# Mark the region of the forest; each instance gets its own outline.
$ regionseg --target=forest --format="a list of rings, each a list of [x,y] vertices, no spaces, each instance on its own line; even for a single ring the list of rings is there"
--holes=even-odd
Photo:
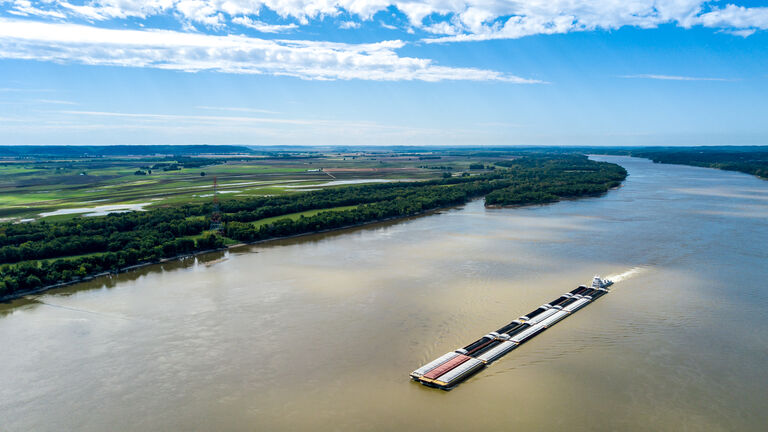
[[[12,296],[53,285],[78,281],[86,277],[116,271],[137,265],[224,247],[225,243],[250,242],[352,226],[382,220],[415,215],[439,208],[463,204],[474,198],[485,196],[486,206],[499,206],[548,203],[564,198],[599,194],[619,185],[626,178],[627,172],[619,165],[592,161],[582,155],[559,155],[555,156],[526,156],[504,163],[496,169],[469,176],[456,176],[426,181],[352,185],[284,195],[222,200],[219,213],[224,226],[221,232],[209,232],[214,204],[188,204],[140,212],[118,213],[97,217],[81,217],[60,222],[0,223],[0,296]],[[287,217],[300,212],[340,208],[346,208],[340,211],[321,211],[310,216]],[[276,217],[271,223],[256,223],[261,220]]]
[[[657,163],[680,164],[734,171],[745,173],[768,179],[768,147],[712,147],[710,148],[693,148],[675,149],[671,148],[661,149],[642,149],[630,152],[632,156],[647,158]]]

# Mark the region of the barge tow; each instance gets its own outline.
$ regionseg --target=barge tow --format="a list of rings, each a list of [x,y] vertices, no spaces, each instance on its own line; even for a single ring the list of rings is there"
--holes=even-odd
[[[488,334],[464,347],[445,354],[413,371],[409,376],[414,380],[428,386],[449,390],[479,371],[552,326],[609,292],[608,288],[612,285],[613,281],[595,276],[589,287],[582,285],[550,302],[542,305],[533,311]]]

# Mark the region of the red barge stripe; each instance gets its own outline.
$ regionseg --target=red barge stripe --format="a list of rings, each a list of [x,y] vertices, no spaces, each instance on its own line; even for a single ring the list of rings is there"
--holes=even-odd
[[[464,355],[460,355],[456,357],[441,365],[424,375],[423,374],[423,378],[434,379],[440,376],[456,367],[469,360],[471,357]]]

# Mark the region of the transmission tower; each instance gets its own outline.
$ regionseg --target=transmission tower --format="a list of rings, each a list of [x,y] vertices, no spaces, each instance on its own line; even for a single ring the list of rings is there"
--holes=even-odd
[[[211,217],[211,222],[210,231],[221,232],[223,228],[222,222],[221,211],[220,213],[218,194],[217,178],[218,177],[214,176],[213,181],[213,207]]]

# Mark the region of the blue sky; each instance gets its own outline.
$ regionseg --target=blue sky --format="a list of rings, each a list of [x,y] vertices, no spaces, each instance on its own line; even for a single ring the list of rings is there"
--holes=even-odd
[[[0,144],[125,144],[372,145],[768,145],[768,6],[758,1],[642,0],[401,0],[131,0],[47,1],[0,0]]]

